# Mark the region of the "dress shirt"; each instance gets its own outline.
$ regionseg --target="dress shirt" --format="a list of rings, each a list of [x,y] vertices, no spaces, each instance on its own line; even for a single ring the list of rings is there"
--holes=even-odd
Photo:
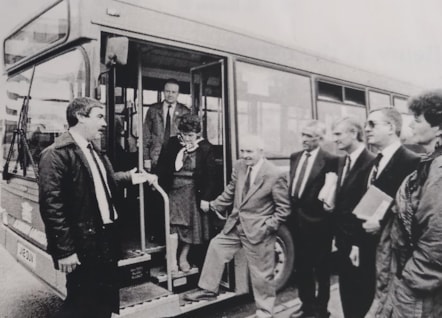
[[[398,141],[391,144],[385,148],[380,152],[382,154],[382,158],[380,160],[378,165],[376,177],[378,178],[381,174],[383,170],[386,166],[395,153],[400,147],[401,145],[400,141]],[[373,173],[373,169],[372,167],[369,177],[369,182],[368,186],[370,186],[370,181],[372,177]]]
[[[303,192],[308,179],[315,160],[319,151],[319,147],[317,147],[317,148],[311,151],[310,150],[310,155],[308,163],[306,169],[304,177],[304,179],[301,184],[299,191],[299,197],[301,196]],[[301,168],[303,164],[306,159],[306,151],[304,151],[298,164],[297,167],[294,179],[292,185],[291,193],[294,193],[295,189],[292,188],[297,184],[297,180],[301,170]]]
[[[164,101],[163,104],[163,118],[164,128],[166,125],[166,119],[169,105],[171,105],[170,110],[170,116],[171,124],[172,124],[174,116],[174,112],[176,108],[176,103],[171,104]]]
[[[252,169],[250,173],[250,186],[252,186],[253,185],[260,168],[261,168],[262,165],[264,161],[261,157],[261,159],[259,159],[255,165],[251,166]]]
[[[348,173],[354,165],[360,155],[365,148],[365,146],[364,145],[360,145],[359,147],[350,154],[349,153],[350,161],[350,168],[347,172],[348,175]]]
[[[87,147],[89,143],[86,139],[79,134],[74,131],[68,130],[74,140],[77,144],[84,155],[86,159],[91,170],[97,200],[102,220],[104,224],[108,224],[113,222],[110,218],[109,208],[108,201],[106,197],[105,189],[93,158],[92,159],[90,151]],[[110,189],[107,183],[107,173],[103,163],[102,162],[100,157],[96,157],[100,169],[105,179],[106,185],[108,193],[111,194]],[[114,210],[114,219],[116,220],[118,216],[116,211],[114,207],[112,207]]]

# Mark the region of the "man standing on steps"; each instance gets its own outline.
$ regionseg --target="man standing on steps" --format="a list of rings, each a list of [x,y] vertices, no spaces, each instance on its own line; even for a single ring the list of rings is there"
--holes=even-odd
[[[262,140],[256,136],[243,136],[240,141],[240,147],[241,159],[235,165],[232,172],[231,180],[221,195],[211,202],[203,201],[203,211],[208,212],[209,208],[215,211],[222,211],[233,206],[233,210],[227,219],[222,232],[212,239],[208,249],[198,285],[201,290],[185,295],[186,300],[195,301],[206,299],[213,299],[217,297],[220,282],[225,266],[242,247],[245,252],[248,263],[256,306],[256,318],[272,318],[276,294],[274,283],[275,249],[276,231],[289,215],[290,209],[288,197],[287,180],[275,166],[264,158],[264,146]]]
[[[117,283],[117,263],[119,255],[118,215],[124,210],[120,209],[116,186],[121,183],[134,184],[149,181],[149,183],[156,182],[156,177],[145,172],[135,173],[135,170],[115,173],[107,157],[99,151],[99,147],[94,143],[106,129],[104,106],[92,98],[80,97],[73,100],[67,107],[67,119],[70,130],[56,139],[54,143],[42,152],[39,164],[39,196],[40,212],[45,225],[48,252],[53,256],[55,268],[66,274],[67,296],[61,310],[55,317],[72,318],[108,318],[119,309],[119,296]]]
[[[171,136],[176,136],[180,119],[183,115],[190,112],[189,108],[182,104],[177,102],[179,94],[179,82],[175,79],[169,79],[165,82],[163,91],[164,101],[150,105],[146,115],[143,127],[143,135],[145,168],[149,170],[155,168],[161,151],[162,146],[166,144]]]

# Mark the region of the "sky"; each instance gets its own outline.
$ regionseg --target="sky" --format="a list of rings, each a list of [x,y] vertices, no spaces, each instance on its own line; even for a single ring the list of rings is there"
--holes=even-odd
[[[184,0],[130,0],[141,2],[159,10],[250,34],[347,64],[359,68],[411,83],[426,89],[440,87],[442,83],[442,0],[332,0]],[[50,0],[0,0],[0,39],[18,23],[30,15],[34,9],[44,6]]]

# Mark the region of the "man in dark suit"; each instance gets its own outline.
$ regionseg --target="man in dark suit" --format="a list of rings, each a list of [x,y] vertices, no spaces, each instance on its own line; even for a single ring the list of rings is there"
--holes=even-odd
[[[276,295],[274,283],[275,249],[276,232],[281,224],[286,220],[290,212],[287,184],[287,179],[283,176],[278,168],[264,158],[264,149],[262,140],[256,136],[244,136],[241,141],[241,159],[234,166],[231,180],[222,194],[209,204],[212,210],[223,211],[233,206],[233,210],[228,217],[221,233],[211,240],[198,285],[202,290],[186,295],[185,299],[193,301],[204,299],[212,299],[217,296],[219,285],[225,266],[242,247],[245,252],[248,263],[256,306],[256,318],[273,317],[273,311]],[[204,210],[208,211],[209,207],[201,206]]]
[[[40,212],[45,225],[48,251],[54,259],[55,268],[67,274],[67,297],[57,317],[84,318],[111,317],[112,312],[119,312],[119,296],[117,282],[117,264],[119,253],[118,233],[116,223],[120,211],[116,193],[117,183],[141,183],[149,180],[152,182],[157,178],[144,172],[135,174],[135,171],[114,173],[110,162],[93,141],[98,140],[106,128],[104,107],[96,100],[84,97],[74,99],[67,107],[67,116],[69,131],[63,134],[50,146],[42,152],[39,169],[39,196]]]
[[[292,314],[291,317],[328,317],[329,313],[327,309],[330,293],[330,263],[332,239],[331,213],[325,211],[322,203],[318,198],[319,193],[324,184],[326,172],[336,172],[338,157],[319,148],[325,134],[325,125],[316,120],[308,123],[302,130],[302,142],[304,150],[291,155],[290,162],[290,186],[289,190],[291,201],[292,216],[291,223],[293,230],[296,254],[295,263],[298,282],[299,295],[302,305],[299,310]],[[316,295],[316,281],[318,285],[318,294]]]
[[[369,175],[368,184],[375,186],[393,198],[394,198],[398,189],[405,177],[415,169],[420,160],[419,156],[401,144],[400,137],[402,125],[402,118],[399,112],[393,108],[382,108],[370,112],[366,123],[365,130],[368,144],[372,146],[378,154]],[[366,231],[375,235],[378,234],[389,217],[389,213],[387,213],[381,222],[367,222],[363,225]]]
[[[344,117],[333,124],[333,137],[338,149],[345,152],[346,156],[339,159],[335,204],[333,213],[335,241],[338,251],[339,285],[341,301],[345,318],[364,318],[373,300],[375,289],[375,257],[376,243],[371,236],[362,229],[362,221],[358,220],[352,213],[357,204],[366,192],[368,176],[371,170],[375,156],[364,147],[364,132],[362,124],[356,119],[351,117]]]
[[[166,144],[171,136],[176,136],[178,131],[178,126],[180,118],[185,114],[189,113],[191,111],[185,105],[177,102],[179,94],[179,82],[175,79],[168,79],[165,83],[163,92],[164,96],[164,101],[150,105],[149,106],[143,126],[144,158],[144,167],[148,170],[155,168],[161,151],[162,146]]]
[[[374,147],[378,154],[369,175],[367,184],[375,186],[393,198],[395,198],[396,192],[406,176],[415,170],[420,160],[419,156],[402,145],[400,141],[400,137],[402,125],[402,118],[399,112],[393,108],[382,108],[370,112],[366,123],[365,130],[368,144]],[[392,211],[388,210],[381,221],[367,221],[362,225],[366,232],[373,236],[373,240],[377,243],[377,248],[376,255],[386,254],[390,254],[389,248],[391,219]],[[377,270],[376,277],[376,293],[382,293],[389,281],[388,273]],[[371,313],[376,306],[376,297],[369,311]]]

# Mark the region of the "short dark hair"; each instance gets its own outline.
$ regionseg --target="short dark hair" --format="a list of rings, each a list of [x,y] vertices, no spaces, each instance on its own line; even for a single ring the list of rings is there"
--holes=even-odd
[[[200,119],[197,115],[193,114],[186,114],[181,117],[178,127],[179,131],[184,133],[193,132],[197,133],[201,132],[201,123]]]
[[[93,108],[98,107],[102,108],[104,107],[99,101],[92,98],[86,97],[77,97],[69,103],[66,112],[66,116],[69,127],[75,126],[79,122],[77,117],[79,113],[84,116],[88,116]]]
[[[424,119],[433,127],[438,126],[442,128],[442,89],[433,90],[424,92],[411,98],[408,103],[410,111],[416,116],[423,115]]]
[[[385,108],[381,108],[370,111],[370,113],[378,112],[378,111],[382,113],[388,122],[389,122],[395,126],[395,134],[399,137],[400,137],[402,128],[402,117],[398,110],[392,107],[383,107]]]
[[[180,86],[179,81],[174,78],[170,78],[168,79],[164,82],[164,86],[162,87],[164,87],[168,84],[173,84],[178,85],[178,87]]]

